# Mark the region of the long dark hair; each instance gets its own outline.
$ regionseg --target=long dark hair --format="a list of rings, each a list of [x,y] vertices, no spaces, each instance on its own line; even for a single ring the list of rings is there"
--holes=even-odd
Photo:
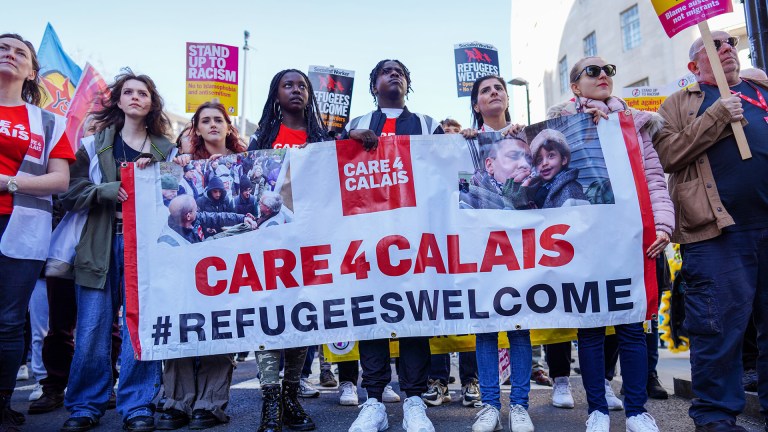
[[[278,88],[280,81],[284,75],[290,72],[296,73],[302,76],[307,83],[308,99],[304,112],[306,123],[306,130],[308,142],[320,142],[329,139],[329,135],[325,124],[320,115],[320,111],[317,103],[312,85],[308,77],[302,72],[296,69],[287,69],[279,72],[274,76],[270,84],[268,96],[263,109],[261,118],[258,123],[258,135],[256,141],[256,149],[271,149],[274,141],[277,136],[282,120],[282,110],[279,105],[277,97]]]
[[[496,75],[488,75],[476,79],[473,84],[471,92],[470,105],[473,118],[473,128],[478,129],[482,128],[484,124],[484,120],[482,114],[474,110],[474,106],[478,103],[478,96],[480,84],[487,79],[496,79],[503,85],[506,94],[508,94],[506,83],[503,78]],[[509,123],[511,120],[511,116],[509,112],[509,105],[505,111],[505,120]]]
[[[43,94],[40,85],[40,79],[39,75],[40,67],[36,52],[32,43],[26,40],[18,34],[12,33],[0,34],[0,39],[5,38],[12,38],[20,41],[26,45],[30,52],[30,58],[35,75],[35,77],[30,80],[25,78],[22,88],[21,98],[32,105],[39,106],[42,100]]]
[[[221,112],[227,124],[226,143],[226,148],[235,153],[241,153],[246,151],[246,147],[239,137],[239,134],[236,128],[232,123],[230,118],[223,104],[211,101],[209,101],[200,105],[197,109],[191,120],[190,141],[193,147],[193,158],[198,159],[206,159],[211,156],[205,146],[204,139],[199,135],[193,133],[198,128],[201,112],[205,109],[215,109]]]
[[[156,136],[166,136],[170,130],[171,123],[163,111],[164,102],[151,78],[146,75],[137,75],[129,68],[124,68],[115,78],[115,82],[108,86],[108,91],[102,99],[102,108],[94,113],[94,119],[100,131],[112,126],[118,130],[122,129],[125,122],[125,113],[118,107],[124,84],[130,80],[135,80],[145,84],[151,97],[151,105],[150,110],[145,119],[145,124],[148,134]]]
[[[411,77],[409,69],[400,61],[396,59],[385,59],[378,62],[371,72],[369,76],[369,90],[374,99],[374,103],[378,104],[377,97],[375,90],[377,80],[379,75],[383,69],[385,63],[390,61],[398,63],[403,70],[405,79],[407,84],[406,95],[405,95],[407,99],[408,94],[413,91],[411,84]]]

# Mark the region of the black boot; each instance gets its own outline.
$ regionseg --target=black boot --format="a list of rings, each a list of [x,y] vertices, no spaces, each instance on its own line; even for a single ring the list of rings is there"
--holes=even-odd
[[[656,372],[652,372],[648,374],[647,387],[647,393],[649,398],[656,399],[668,399],[668,392],[664,389],[659,380]]]
[[[0,432],[17,432],[21,430],[17,427],[24,423],[25,419],[22,413],[11,410],[10,405],[10,395],[0,395]]]
[[[261,423],[258,432],[282,432],[282,402],[280,385],[272,384],[262,386],[262,408]]]
[[[315,430],[316,426],[300,404],[298,398],[299,382],[293,382],[283,381],[282,395],[284,412],[283,413],[283,423],[289,428],[293,430],[304,431],[308,431]]]

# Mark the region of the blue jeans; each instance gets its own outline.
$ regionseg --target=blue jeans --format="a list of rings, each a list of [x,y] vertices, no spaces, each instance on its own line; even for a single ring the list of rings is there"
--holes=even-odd
[[[111,336],[113,319],[124,298],[123,277],[124,279],[123,240],[122,235],[114,235],[109,270],[106,283],[103,289],[95,289],[76,285],[77,310],[76,342],[65,401],[65,405],[73,417],[90,417],[97,420],[104,415],[110,395],[113,380],[111,365]],[[117,409],[124,421],[137,416],[152,416],[155,408],[151,403],[159,391],[161,380],[161,361],[136,361],[126,324],[123,322],[120,378],[117,393]]]
[[[752,311],[757,332],[757,339],[759,354],[757,363],[758,379],[758,391],[762,414],[768,416],[768,228],[741,231],[725,232],[715,238],[682,246],[683,260],[682,275],[686,286],[685,297],[686,318],[684,324],[689,334],[691,345],[692,388],[695,396],[689,414],[697,425],[723,420],[734,419],[745,407],[745,397],[741,382],[743,370],[741,359],[742,351],[742,340]]]
[[[510,399],[510,405],[521,405],[527,409],[530,388],[532,349],[529,330],[520,330],[507,332],[510,344],[509,352],[511,372],[510,380],[511,384]],[[476,334],[476,351],[479,380],[482,402],[501,410],[500,395],[498,345],[498,333],[492,333]]]
[[[24,329],[29,302],[37,280],[45,261],[9,258],[0,252],[0,392],[11,394],[16,386],[16,375],[25,355],[24,348]],[[10,216],[0,216],[0,238],[2,238]]]
[[[646,388],[647,378],[647,358],[646,341],[642,322],[615,326],[618,343],[625,396],[624,400],[626,416],[631,417],[646,412],[644,406],[647,400]],[[605,356],[604,352],[605,332],[605,326],[594,328],[582,328],[578,330],[578,351],[583,383],[587,394],[588,410],[590,414],[594,411],[599,411],[605,414],[609,413],[605,397]]]

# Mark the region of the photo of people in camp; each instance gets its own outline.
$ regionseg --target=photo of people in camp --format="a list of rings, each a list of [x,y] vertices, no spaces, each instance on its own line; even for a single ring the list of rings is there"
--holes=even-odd
[[[594,204],[614,204],[614,198],[596,127],[590,115],[576,115],[553,119],[527,127],[516,133],[487,132],[478,134],[475,139],[466,141],[474,163],[474,172],[459,172],[459,206],[463,209],[497,209],[512,210],[541,209]]]

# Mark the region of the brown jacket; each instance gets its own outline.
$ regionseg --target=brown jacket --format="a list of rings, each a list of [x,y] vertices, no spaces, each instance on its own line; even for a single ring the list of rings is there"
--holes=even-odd
[[[672,237],[673,242],[684,244],[707,240],[718,236],[723,228],[734,224],[734,221],[721,202],[707,153],[708,149],[721,140],[734,133],[729,125],[730,114],[719,99],[700,116],[697,115],[705,96],[696,83],[689,88],[681,90],[667,98],[658,111],[666,121],[664,127],[654,138],[654,144],[665,172],[669,173],[669,188],[671,197],[675,206],[676,227]],[[768,81],[752,81],[758,85],[768,90]],[[747,121],[742,121],[742,125],[747,125]]]

